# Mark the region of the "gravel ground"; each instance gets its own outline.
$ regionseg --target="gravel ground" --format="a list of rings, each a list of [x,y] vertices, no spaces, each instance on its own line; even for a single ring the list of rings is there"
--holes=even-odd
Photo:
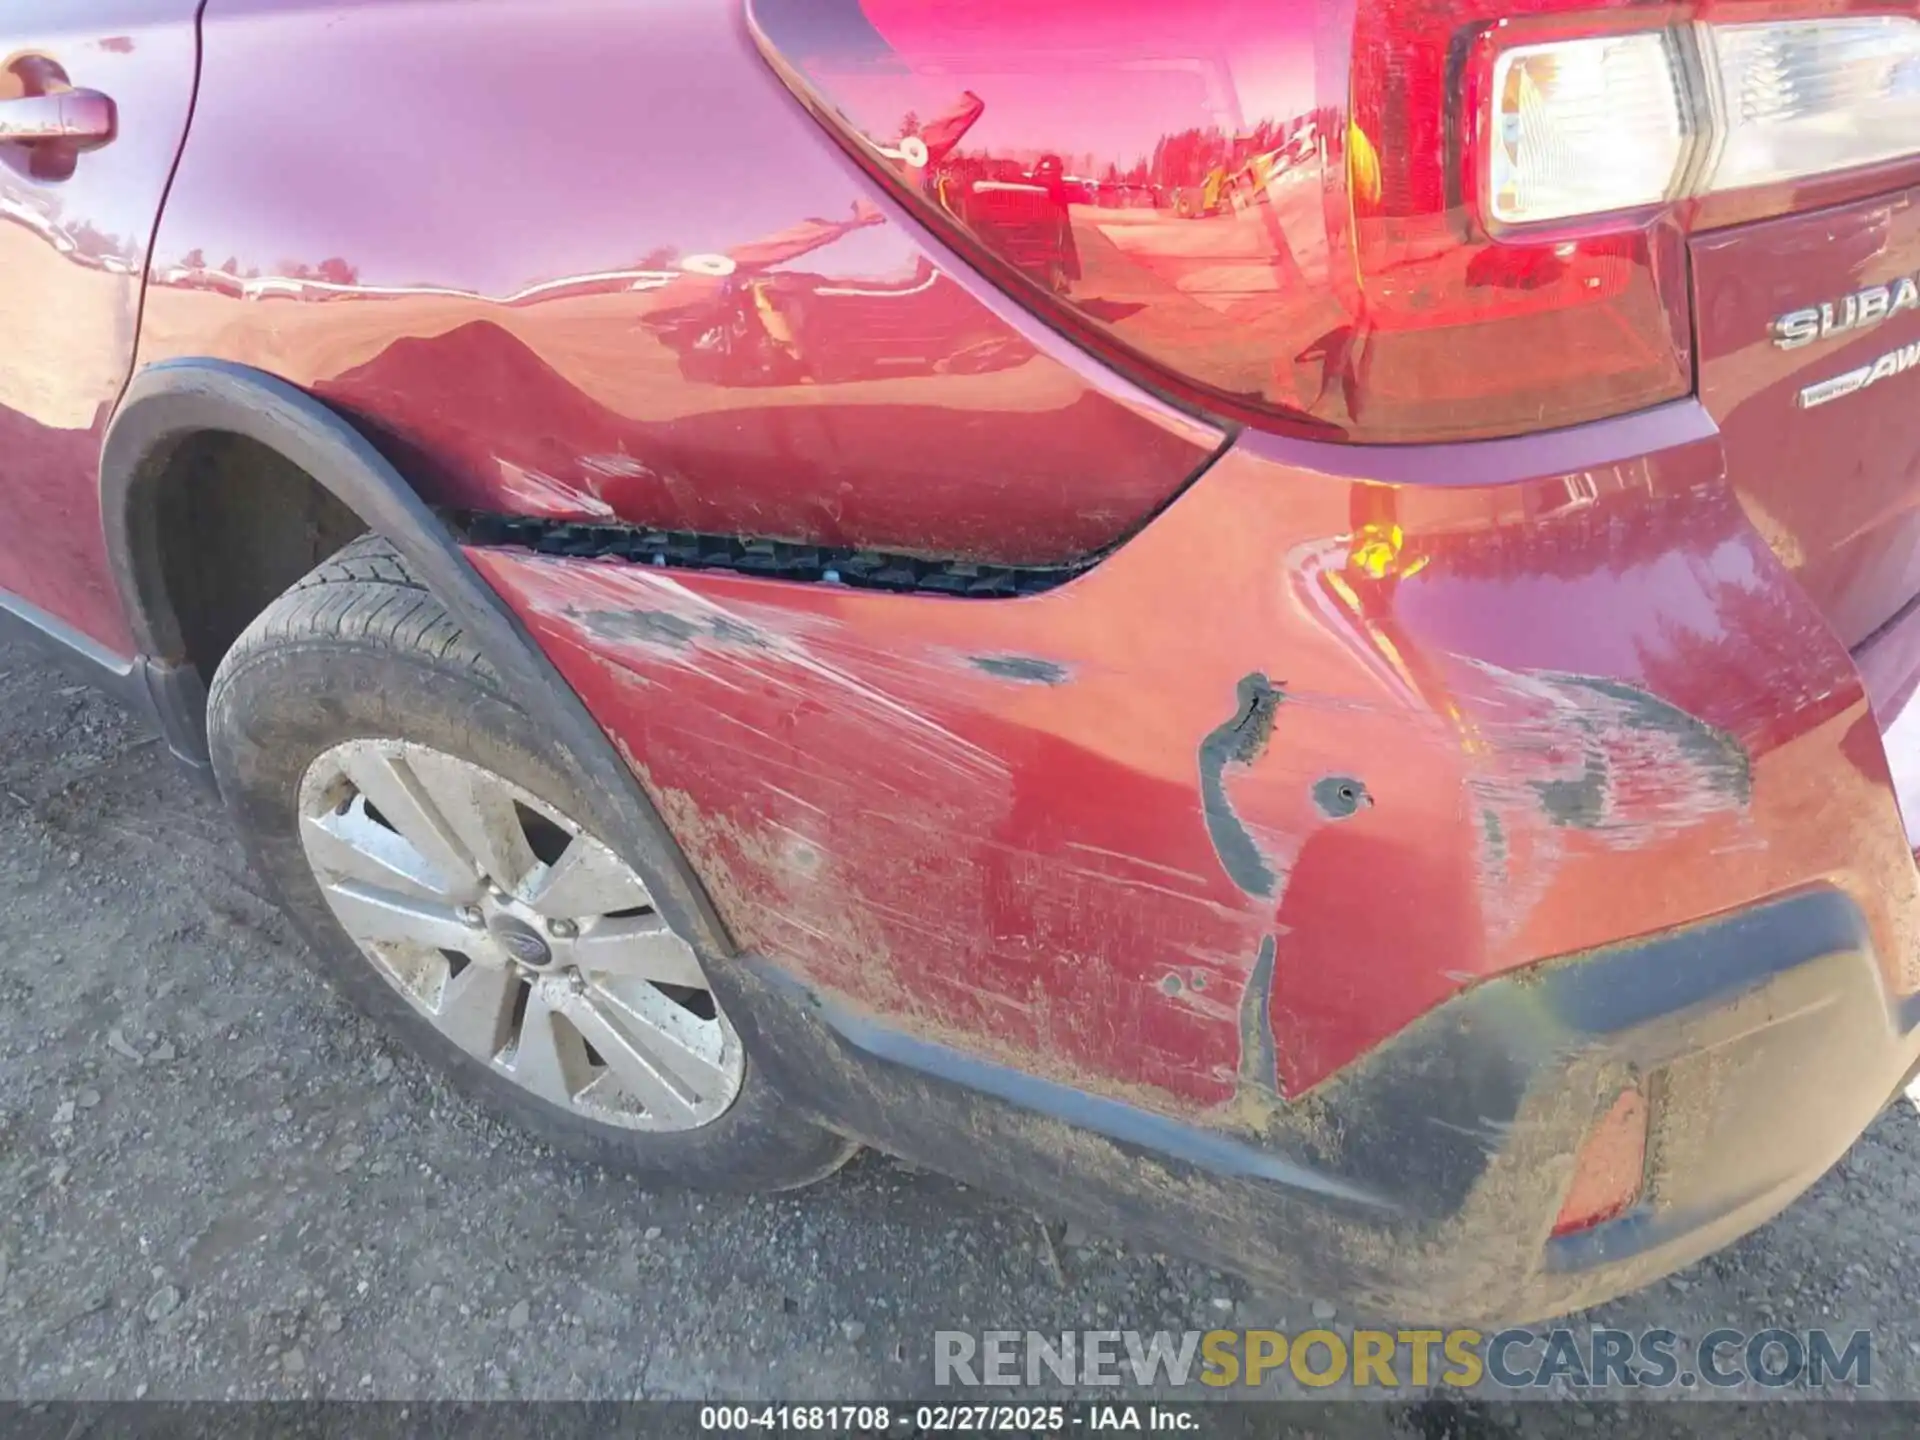
[[[116,708],[24,649],[0,645],[0,1162],[0,1398],[898,1397],[927,1391],[935,1329],[1208,1328],[1324,1320],[1312,1297],[1260,1295],[1203,1268],[1073,1232],[1051,1240],[1033,1214],[873,1154],[810,1190],[767,1199],[641,1192],[614,1176],[565,1164],[463,1100],[339,1001],[313,975],[228,834],[221,809]],[[1904,1101],[1885,1115],[1836,1170],[1773,1225],[1670,1282],[1582,1317],[1632,1330],[1659,1324],[1696,1337],[1717,1326],[1873,1328],[1880,1393],[1920,1398],[1920,1252],[1911,1209],[1920,1192],[1920,1118]]]

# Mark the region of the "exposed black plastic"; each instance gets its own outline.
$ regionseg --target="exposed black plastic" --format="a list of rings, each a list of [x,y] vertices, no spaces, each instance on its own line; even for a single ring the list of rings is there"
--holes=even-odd
[[[544,555],[572,558],[609,558],[673,568],[719,570],[789,581],[843,584],[857,588],[982,599],[1013,598],[1051,590],[1091,568],[1100,556],[1061,566],[1010,566],[873,551],[796,544],[775,540],[658,530],[632,525],[562,521],[457,511],[447,516],[457,533],[474,545],[519,547]]]

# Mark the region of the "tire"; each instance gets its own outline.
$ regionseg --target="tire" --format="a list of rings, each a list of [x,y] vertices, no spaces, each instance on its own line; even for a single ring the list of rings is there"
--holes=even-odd
[[[452,616],[411,576],[396,549],[378,537],[363,537],[325,562],[264,610],[228,652],[209,687],[207,740],[220,792],[252,857],[332,984],[415,1052],[442,1067],[459,1088],[505,1114],[559,1151],[661,1184],[728,1190],[788,1189],[828,1175],[850,1158],[858,1146],[797,1116],[737,1048],[723,1057],[732,1090],[719,1086],[697,1103],[724,1108],[689,1128],[668,1128],[646,1108],[586,1110],[591,1085],[567,1102],[571,1081],[542,1099],[500,1065],[526,1048],[512,1026],[530,1024],[527,998],[498,1020],[506,1047],[461,1048],[395,979],[432,968],[431,940],[394,952],[371,940],[364,950],[335,911],[344,887],[309,858],[314,824],[377,824],[399,833],[373,805],[371,792],[316,811],[311,795],[338,755],[376,754],[463,775],[474,765],[540,811],[576,825],[579,834],[547,842],[569,846],[608,832],[595,818],[612,800],[583,792]],[[496,957],[484,966],[442,947],[445,994],[462,973],[487,986],[521,984],[542,1008],[555,991],[561,940],[540,971],[517,969],[516,949],[540,948],[516,932],[535,928],[499,911],[481,922],[478,905],[457,910],[474,931],[472,954]],[[663,986],[644,992],[707,1006],[694,1023],[739,1045],[729,1025],[693,987]],[[550,1033],[570,1036],[576,1073],[609,1074],[589,1037],[563,1020]],[[485,903],[519,906],[518,894],[489,885]],[[615,921],[589,920],[579,944]],[[696,974],[714,959],[684,951]],[[584,994],[584,964],[566,977]],[[602,847],[607,863],[626,865]]]

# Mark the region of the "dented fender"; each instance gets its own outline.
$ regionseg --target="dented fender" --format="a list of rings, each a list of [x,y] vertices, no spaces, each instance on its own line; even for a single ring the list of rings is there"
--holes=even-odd
[[[903,1030],[1058,1082],[1217,1126],[1250,1128],[1464,989],[1546,959],[1599,949],[1824,881],[1855,897],[1898,994],[1916,989],[1909,917],[1916,884],[1870,706],[1849,656],[1746,519],[1726,484],[1717,432],[1692,403],[1552,437],[1454,448],[1446,471],[1432,459],[1246,436],[1145,530],[1087,573],[1049,593],[1000,601],[892,594],[477,546],[468,552],[628,756],[741,947]],[[1455,484],[1401,485],[1396,477],[1437,473]]]

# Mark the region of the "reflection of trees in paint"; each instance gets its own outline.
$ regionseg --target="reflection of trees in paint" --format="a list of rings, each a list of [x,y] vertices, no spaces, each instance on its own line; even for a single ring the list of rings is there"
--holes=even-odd
[[[331,257],[315,265],[304,262],[283,262],[277,272],[280,277],[291,280],[316,280],[327,284],[349,286],[359,284],[358,268],[340,257]]]
[[[1853,673],[1817,612],[1793,591],[1727,567],[1730,573],[1705,579],[1712,624],[1695,627],[1674,614],[1660,618],[1657,634],[1637,641],[1636,650],[1645,684],[1653,692],[1679,700],[1700,717],[1739,733],[1757,753],[1808,727],[1821,712],[1841,709],[1855,700]]]

